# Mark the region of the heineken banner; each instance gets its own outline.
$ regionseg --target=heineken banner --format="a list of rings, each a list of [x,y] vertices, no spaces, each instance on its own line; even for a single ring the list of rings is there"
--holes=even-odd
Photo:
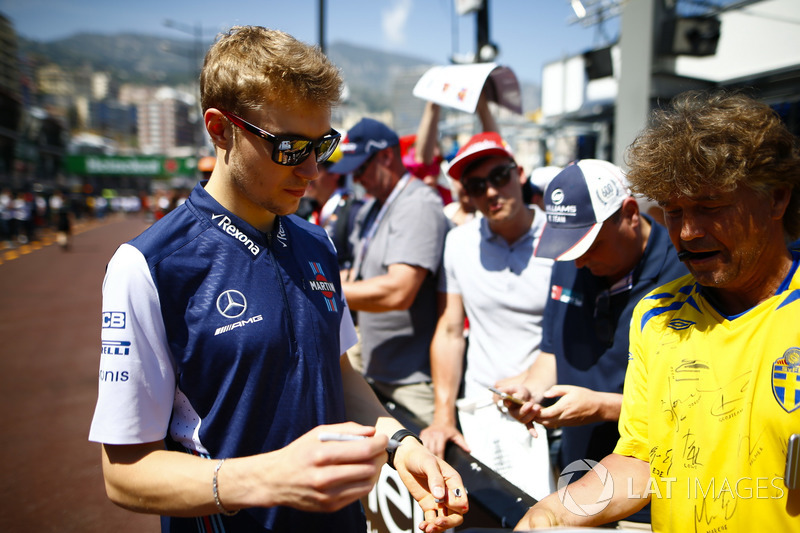
[[[136,176],[169,177],[183,175],[194,175],[197,171],[197,159],[193,157],[181,157],[175,158],[160,156],[136,156],[132,157],[93,155],[70,155],[65,158],[65,170],[69,173],[77,175],[103,175]]]

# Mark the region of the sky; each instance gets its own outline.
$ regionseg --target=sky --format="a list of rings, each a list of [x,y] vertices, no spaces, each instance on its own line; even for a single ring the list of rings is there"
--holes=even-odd
[[[51,41],[81,32],[112,33],[127,31],[189,40],[196,28],[201,28],[204,38],[210,42],[215,34],[234,25],[259,25],[286,31],[304,42],[319,44],[319,0],[191,0],[0,0],[0,12],[10,20],[18,34],[28,39]],[[456,15],[453,0],[326,0],[325,37],[327,45],[340,41],[381,50],[401,53],[428,60],[435,64],[449,64],[452,56],[475,53],[476,31],[476,14]],[[543,65],[607,43],[617,35],[618,19],[609,21],[601,28],[573,23],[574,15],[569,0],[489,0],[490,40],[498,46],[500,53],[495,62],[512,68],[521,82],[540,83]],[[178,29],[165,26],[167,20],[176,21]]]

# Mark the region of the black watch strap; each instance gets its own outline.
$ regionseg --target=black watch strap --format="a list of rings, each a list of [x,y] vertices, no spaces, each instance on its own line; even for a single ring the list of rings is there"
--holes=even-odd
[[[400,442],[407,437],[412,437],[422,444],[421,440],[416,434],[409,430],[405,429],[401,429],[392,435],[391,439]],[[394,460],[396,449],[391,450],[387,450],[388,456],[387,463],[391,468],[396,469],[394,464]]]

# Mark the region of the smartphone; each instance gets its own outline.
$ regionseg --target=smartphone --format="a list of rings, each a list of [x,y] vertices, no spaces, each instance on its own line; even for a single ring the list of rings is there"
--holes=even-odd
[[[786,466],[784,480],[786,487],[791,490],[800,489],[800,434],[794,434],[789,437],[788,444]]]
[[[504,400],[508,400],[518,405],[522,405],[525,403],[524,401],[498,389],[490,386],[488,389],[499,396]]]
[[[541,399],[540,405],[543,407],[547,407],[551,406],[557,402],[560,398],[560,396],[556,396],[551,398],[545,397]]]

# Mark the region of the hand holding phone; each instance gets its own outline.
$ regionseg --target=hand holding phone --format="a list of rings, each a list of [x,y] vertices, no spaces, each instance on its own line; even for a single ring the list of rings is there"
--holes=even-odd
[[[511,395],[496,388],[491,386],[487,388],[504,400],[508,400],[515,404],[520,405],[524,405],[524,401]]]

